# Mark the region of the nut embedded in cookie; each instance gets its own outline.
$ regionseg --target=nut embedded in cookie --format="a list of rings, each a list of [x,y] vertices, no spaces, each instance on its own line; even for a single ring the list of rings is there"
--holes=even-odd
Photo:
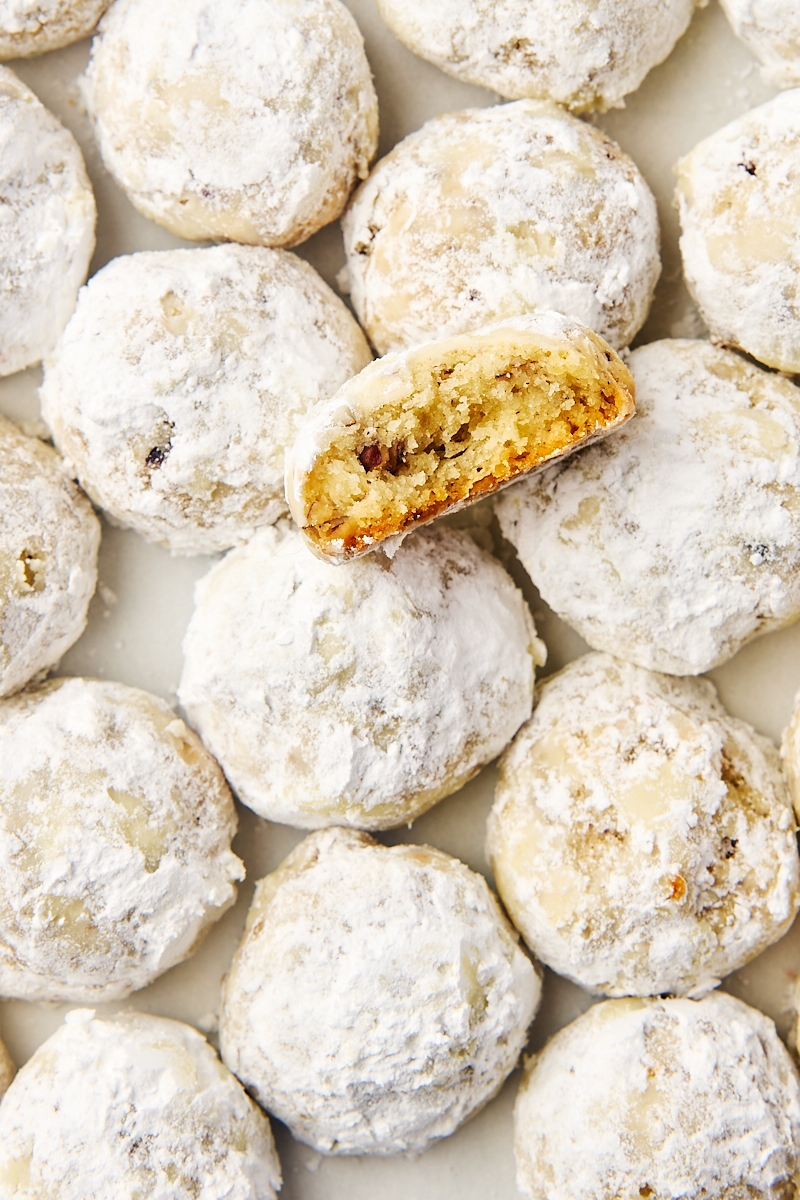
[[[628,368],[602,339],[578,322],[554,312],[541,311],[438,342],[426,343],[399,354],[390,354],[370,365],[306,417],[286,464],[286,497],[291,511],[313,550],[326,559],[342,561],[366,552],[387,538],[403,534],[448,510],[472,502],[621,425],[634,413],[634,387]]]

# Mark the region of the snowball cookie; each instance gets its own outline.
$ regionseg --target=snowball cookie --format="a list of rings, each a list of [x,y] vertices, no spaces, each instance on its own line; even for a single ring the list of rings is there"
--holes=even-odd
[[[222,1058],[262,1105],[284,1121],[297,1139],[326,1154],[389,1154],[420,1151],[451,1132],[492,1098],[516,1064],[541,995],[540,980],[484,878],[443,852],[426,846],[381,847],[365,834],[334,828],[308,836],[275,872],[258,883],[244,933],[223,988],[220,1036]]]
[[[115,259],[90,280],[53,357],[47,363],[41,397],[44,416],[62,453],[70,460],[83,486],[112,519],[180,553],[210,553],[248,539],[257,527],[284,514],[284,450],[294,439],[300,417],[372,360],[366,340],[348,310],[307,263],[286,252],[258,247],[227,245],[210,248],[135,254]]]
[[[466,331],[537,308],[551,308],[580,319],[618,349],[627,345],[646,319],[660,269],[658,220],[654,198],[634,163],[606,135],[551,103],[523,100],[516,103],[443,115],[401,141],[375,168],[355,196],[342,221],[352,301],[360,321],[379,354]]]
[[[232,798],[220,770],[198,739],[161,699],[122,684],[74,678],[53,680],[0,702],[0,995],[35,1000],[109,1000],[124,997],[192,954],[210,925],[236,900],[234,881],[244,877],[243,866],[229,848],[236,824]]]
[[[0,416],[0,697],[17,690],[34,677],[54,666],[85,629],[88,607],[96,585],[100,526],[86,497],[66,475],[59,455],[38,439],[23,435],[12,423]]]
[[[284,523],[260,531],[247,545],[228,554],[195,588],[196,607],[184,641],[185,664],[178,694],[189,718],[220,763],[242,802],[269,819],[307,829],[337,824],[380,830],[408,822],[463,785],[502,750],[531,711],[534,667],[545,659],[526,604],[504,569],[465,534],[443,529],[414,536],[392,558],[374,554],[341,569],[310,556],[299,534]]]
[[[32,56],[65,46],[88,35],[93,29],[111,0],[0,0],[0,59]]]
[[[593,647],[670,674],[698,674],[731,657],[747,641],[800,617],[800,390],[785,379],[757,368],[736,354],[701,341],[665,340],[637,349],[629,357],[637,392],[637,417],[613,437],[505,493],[497,503],[500,524],[547,603]]]
[[[192,1196],[193,1200],[273,1200],[280,1185],[280,1170],[268,1121],[197,1031],[179,1022],[132,1011],[97,1017],[91,1009],[68,1012],[64,1023],[37,1051],[19,1072],[0,1109],[0,1199],[84,1200],[173,1199]]]
[[[766,81],[777,88],[785,88],[800,85],[800,13],[795,0],[721,0],[722,7],[735,32],[762,64],[762,74]]]
[[[360,32],[348,10],[337,0],[117,0],[101,24],[83,82],[83,96],[93,119],[104,163],[139,211],[181,237],[197,240],[211,238],[266,245],[292,246],[339,216],[356,181],[365,177],[378,142],[377,102]]]
[[[743,1197],[783,1200],[794,1196],[800,1164],[800,1083],[797,1071],[771,1020],[728,994],[713,993],[702,999],[609,1000],[593,1007],[554,1036],[539,1055],[529,1061],[515,1108],[515,1147],[518,1189],[531,1200],[627,1200],[681,1198],[685,1200],[738,1200]]]
[[[578,659],[539,686],[534,714],[501,759],[501,771],[488,828],[488,851],[500,896],[515,925],[541,961],[586,989],[611,995],[702,994],[786,933],[800,904],[800,871],[793,811],[776,748],[747,724],[726,714],[709,681],[657,674],[599,653]]]
[[[739,347],[767,366],[791,373],[800,371],[800,300],[798,294],[800,267],[800,245],[797,238],[797,176],[800,171],[800,88],[780,94],[704,140],[676,165],[677,195],[682,233],[680,244],[687,284],[715,340]]]
[[[3,299],[0,309],[0,377],[34,364],[52,350],[75,306],[78,289],[85,279],[94,247],[95,203],[78,143],[10,69],[0,66],[0,191],[3,217],[0,223],[0,289]]]
[[[556,100],[574,111],[623,107],[623,97],[637,88],[651,68],[667,57],[691,20],[696,0],[569,0],[554,4],[549,0],[453,0],[378,0],[378,11],[397,37],[416,53],[459,80],[488,88],[507,98],[530,97]]]
[[[300,420],[298,436],[286,459],[286,496],[291,513],[315,552],[336,562],[351,558],[440,515],[474,501],[586,443],[599,439],[627,420],[635,410],[633,382],[627,367],[605,342],[580,323],[555,312],[543,311],[520,316],[478,331],[392,353],[369,366]]]

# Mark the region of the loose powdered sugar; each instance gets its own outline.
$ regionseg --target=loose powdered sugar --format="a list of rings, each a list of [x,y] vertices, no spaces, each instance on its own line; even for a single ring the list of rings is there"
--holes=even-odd
[[[588,989],[613,995],[700,994],[784,935],[800,905],[800,874],[794,818],[776,748],[749,726],[725,713],[708,681],[666,677],[597,653],[578,659],[539,686],[535,712],[501,760],[501,774],[489,823],[488,848],[499,893],[517,927],[541,961]]]
[[[69,1012],[63,1025],[38,1050],[18,1074],[0,1112],[0,1199],[8,1200],[85,1200],[90,1195],[102,1200],[175,1200],[177,1196],[203,1200],[273,1200],[280,1185],[280,1171],[268,1121],[222,1064],[200,1034],[177,1021],[131,1012],[99,1017],[90,1009]]]
[[[399,143],[376,167],[356,194],[342,222],[352,299],[358,317],[379,353],[466,331],[537,308],[551,308],[582,320],[617,349],[628,344],[646,318],[659,269],[657,213],[653,196],[634,163],[608,137],[551,103],[522,100],[515,103],[439,116]]]
[[[337,0],[117,0],[102,22],[84,80],[84,96],[94,121],[104,162],[141,213],[191,239],[220,238],[267,245],[294,245],[339,215],[355,182],[366,174],[377,143],[377,104],[360,33],[348,10]]]
[[[126,996],[193,952],[209,926],[235,901],[234,881],[243,877],[242,863],[229,850],[236,823],[232,799],[218,766],[193,734],[162,700],[122,684],[76,679],[53,680],[0,703],[0,995],[33,999],[108,1000]]]
[[[60,457],[48,446],[19,432],[12,424],[0,416],[0,696],[13,692],[37,675],[54,666],[82,632],[86,624],[88,606],[95,589],[100,526],[85,495],[65,474]]]
[[[800,372],[800,309],[797,299],[800,247],[797,237],[797,178],[800,171],[800,89],[793,89],[744,115],[704,140],[676,165],[677,194],[682,232],[680,243],[687,283],[715,340],[738,346],[766,365],[788,372]]]
[[[296,1137],[326,1153],[347,1154],[417,1152],[450,1133],[495,1094],[516,1063],[541,994],[539,979],[483,878],[443,852],[424,846],[380,847],[366,835],[336,829],[309,836],[274,874],[259,883],[243,937],[224,987],[221,1036],[223,1058],[262,1103],[287,1123]]]
[[[185,664],[179,691],[182,704],[244,803],[268,818],[308,829],[338,823],[379,830],[407,822],[465,783],[505,746],[531,710],[534,665],[545,657],[523,598],[499,564],[464,535],[449,530],[423,531],[407,539],[391,559],[375,553],[340,568],[311,556],[299,533],[283,524],[261,531],[244,547],[233,551],[196,586],[196,609],[184,641]]]
[[[37,55],[69,44],[90,33],[109,4],[111,0],[0,0],[0,59]]]
[[[437,0],[378,0],[378,11],[396,35],[415,52],[456,78],[492,89],[509,98],[531,97],[551,98],[576,111],[622,106],[624,96],[638,87],[649,70],[668,55],[690,21],[697,0],[558,0]]]
[[[510,489],[495,503],[503,532],[516,545],[524,565],[548,604],[595,648],[670,674],[697,674],[731,657],[747,640],[800,617],[800,391],[786,379],[757,368],[734,353],[697,341],[662,341],[633,351],[629,361],[636,385],[637,414],[623,429],[564,463]]]
[[[77,290],[85,279],[94,246],[95,203],[79,147],[72,136],[8,68],[0,67],[0,290],[4,299],[0,308],[0,375],[7,375],[35,363],[52,349],[75,306]]]
[[[327,397],[372,359],[365,338],[347,310],[308,264],[284,251],[229,245],[205,249],[142,253],[113,259],[80,293],[77,309],[47,367],[41,392],[42,410],[57,443],[93,499],[117,521],[182,553],[212,552],[245,540],[259,527],[286,512],[283,490],[284,451],[294,439],[299,419],[311,405]]]

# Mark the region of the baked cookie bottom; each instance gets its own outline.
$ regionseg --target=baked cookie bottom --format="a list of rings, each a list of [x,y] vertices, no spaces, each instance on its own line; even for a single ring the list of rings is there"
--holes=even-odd
[[[630,373],[612,349],[590,330],[556,314],[544,313],[388,356],[373,364],[343,387],[329,403],[316,409],[302,429],[287,468],[287,499],[312,548],[327,558],[346,559],[369,550],[378,542],[488,494],[621,424],[634,413],[634,390]]]

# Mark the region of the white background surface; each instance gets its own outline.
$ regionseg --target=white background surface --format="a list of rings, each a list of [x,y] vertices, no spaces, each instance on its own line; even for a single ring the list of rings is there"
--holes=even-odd
[[[704,329],[683,286],[677,244],[677,216],[672,207],[673,163],[701,138],[774,93],[762,83],[752,56],[734,37],[714,0],[695,19],[670,59],[653,71],[623,109],[594,119],[634,158],[656,194],[660,210],[664,269],[653,310],[636,344],[666,336],[703,336]],[[181,639],[192,608],[192,586],[213,561],[209,558],[171,558],[168,552],[104,523],[98,594],[91,605],[89,629],[62,662],[61,673],[115,679],[151,690],[173,703],[181,668]],[[511,1116],[517,1075],[487,1109],[455,1135],[416,1160],[322,1159],[275,1126],[285,1179],[284,1200],[353,1200],[436,1197],[489,1200],[516,1197],[511,1146]],[[212,1030],[221,980],[230,960],[256,880],[277,864],[302,835],[242,811],[235,849],[248,867],[239,902],[211,933],[198,953],[121,1006],[172,1016]],[[88,58],[88,40],[42,58],[9,64],[74,133],[84,152],[100,210],[93,272],[117,254],[186,244],[137,214],[101,166],[75,82]],[[494,94],[453,81],[406,51],[382,25],[372,0],[346,0],[362,28],[378,91],[382,129],[380,155],[431,116],[455,109],[498,102]],[[730,711],[778,741],[800,684],[800,624],[749,644],[734,660],[710,673]],[[428,842],[455,854],[476,869],[487,871],[483,850],[485,816],[491,803],[495,772],[490,766],[459,794],[443,802],[409,829],[382,836],[382,840]],[[789,1028],[792,986],[800,964],[800,928],[797,924],[782,942],[726,981],[724,987],[773,1015],[785,1035]],[[19,1064],[59,1025],[70,1006],[0,1002],[0,1033]],[[531,1030],[531,1049],[592,1002],[589,996],[547,972],[543,1010]],[[528,584],[525,588],[549,653],[548,672],[559,668],[586,647],[548,611]],[[14,420],[32,420],[38,416],[38,368],[0,380],[0,410]],[[332,284],[343,259],[339,227],[334,224],[297,249]]]

